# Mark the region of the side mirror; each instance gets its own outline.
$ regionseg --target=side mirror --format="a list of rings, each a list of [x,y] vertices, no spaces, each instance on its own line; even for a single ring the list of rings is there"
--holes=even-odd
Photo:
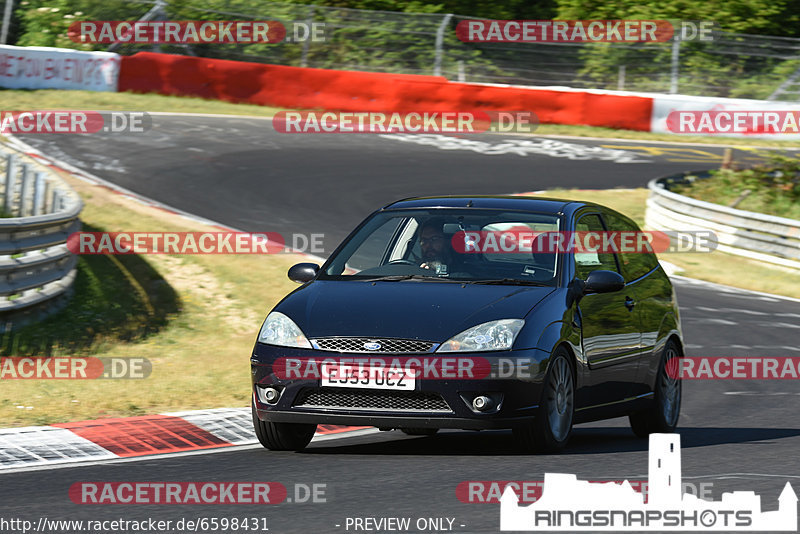
[[[623,289],[625,285],[625,279],[618,273],[613,271],[603,270],[595,270],[589,274],[585,282],[583,290],[583,294],[592,293],[605,293],[618,291]]]
[[[288,278],[297,283],[306,283],[314,278],[319,270],[319,265],[312,263],[300,263],[292,266],[288,272]]]

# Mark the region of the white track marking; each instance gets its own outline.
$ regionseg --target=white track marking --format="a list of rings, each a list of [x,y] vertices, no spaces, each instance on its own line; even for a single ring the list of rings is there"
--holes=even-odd
[[[769,314],[765,312],[749,310],[733,308],[711,308],[702,306],[698,306],[693,309],[702,311],[720,313],[740,313],[750,315],[756,315],[761,316],[774,315],[776,314]]]
[[[251,408],[222,408],[202,411],[194,411],[162,414],[178,417],[210,433],[223,440],[236,445],[257,443],[253,430]]]
[[[720,325],[727,325],[734,326],[738,324],[738,323],[719,318],[701,317],[699,318],[693,319],[693,322],[700,323],[706,323]]]
[[[712,345],[708,346],[702,345],[686,345],[686,348],[700,348],[707,347],[713,349],[728,349],[757,350],[775,350],[796,351],[794,352],[800,351],[800,347],[773,345],[740,345],[733,344],[729,345]]]
[[[740,396],[800,396],[800,392],[764,392],[742,391],[733,391],[729,392],[724,392],[725,395]]]
[[[767,302],[775,302],[779,300],[785,300],[800,303],[800,299],[792,297],[767,293],[720,284],[712,282],[676,275],[670,277],[674,282],[683,283],[687,285],[695,285],[704,286],[719,293],[732,294],[738,297],[745,298],[753,298],[760,297],[756,300],[763,300]]]
[[[48,426],[34,426],[19,428],[0,429],[0,472],[31,466],[51,467],[58,464],[70,463],[102,459],[114,459],[118,457],[104,448],[66,429]]]
[[[207,449],[169,453],[157,454],[127,458],[120,458],[116,457],[105,460],[77,461],[70,463],[64,463],[28,466],[16,468],[0,469],[0,478],[5,474],[33,471],[86,467],[104,465],[137,462],[166,459],[180,457],[213,454],[264,448],[259,444],[250,444],[246,445],[238,445]],[[315,435],[311,443],[316,443],[351,437],[356,437],[379,433],[379,429],[362,429],[342,433],[319,435]],[[265,454],[271,452],[264,449]]]
[[[505,139],[496,143],[435,134],[379,134],[382,138],[397,141],[435,147],[441,150],[459,150],[470,151],[486,155],[503,155],[510,154],[525,156],[532,154],[574,160],[591,160],[612,161],[616,163],[650,163],[651,159],[642,159],[642,155],[634,152],[616,149],[609,149],[595,146],[570,143],[557,140],[541,138],[535,139]]]
[[[781,322],[760,322],[758,326],[765,327],[790,328],[796,329],[800,329],[800,324],[789,323]]]

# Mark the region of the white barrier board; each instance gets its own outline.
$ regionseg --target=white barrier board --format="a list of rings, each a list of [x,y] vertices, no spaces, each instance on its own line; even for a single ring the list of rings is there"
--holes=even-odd
[[[116,92],[120,68],[120,55],[110,52],[95,52],[43,47],[21,47],[0,45],[0,87],[15,89],[65,89]]]

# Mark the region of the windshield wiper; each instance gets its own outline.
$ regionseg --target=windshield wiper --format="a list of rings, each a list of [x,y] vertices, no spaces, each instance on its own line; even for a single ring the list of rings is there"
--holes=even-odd
[[[358,279],[360,281],[364,281],[368,282],[373,281],[398,281],[414,279],[434,279],[437,277],[433,277],[416,274],[408,274],[406,275],[391,275],[379,276],[370,278]]]
[[[405,275],[388,275],[369,278],[359,279],[359,281],[364,281],[368,282],[377,281],[390,281],[415,280],[427,280],[456,283],[464,283],[464,280],[457,280],[434,276],[430,276],[417,274],[409,274]]]
[[[522,280],[514,278],[504,278],[500,279],[472,280],[461,282],[471,284],[496,285],[518,285],[541,286],[547,286],[547,284],[530,280]]]

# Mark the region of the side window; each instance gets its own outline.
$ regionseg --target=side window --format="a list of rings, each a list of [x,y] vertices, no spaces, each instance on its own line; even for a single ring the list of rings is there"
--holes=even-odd
[[[626,281],[631,281],[639,278],[645,275],[658,266],[658,261],[654,253],[647,251],[652,249],[647,245],[639,247],[637,243],[636,252],[620,252],[619,257]],[[631,238],[634,242],[645,244],[640,240],[642,235],[641,230],[631,221],[614,213],[606,213],[605,216],[608,223],[609,231],[625,232],[633,234],[637,237]]]
[[[353,253],[349,259],[345,267],[357,272],[363,270],[377,267],[386,250],[387,245],[403,220],[398,218],[391,218],[384,222],[380,227],[376,228],[368,238]]]
[[[618,272],[617,264],[613,253],[595,252],[583,252],[581,253],[574,253],[574,257],[576,270],[576,276],[581,279],[585,279],[593,270],[608,270]],[[599,215],[586,215],[580,218],[576,225],[576,232],[604,232],[605,230]]]

